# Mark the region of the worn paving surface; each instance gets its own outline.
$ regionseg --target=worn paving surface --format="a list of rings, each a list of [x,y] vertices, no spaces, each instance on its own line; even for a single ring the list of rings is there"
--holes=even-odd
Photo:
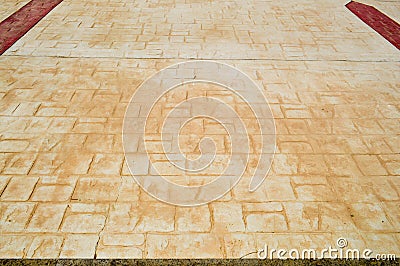
[[[188,1],[90,1],[65,0],[0,58],[0,172],[0,257],[57,258],[161,258],[238,257],[268,245],[274,248],[324,248],[335,244],[338,237],[346,237],[350,248],[370,248],[376,253],[394,253],[400,256],[400,71],[400,52],[346,9],[343,1]],[[159,69],[188,59],[214,59],[236,66],[256,81],[263,90],[274,114],[277,132],[277,152],[268,178],[256,192],[248,193],[246,182],[242,182],[223,198],[204,206],[193,208],[176,207],[162,203],[150,197],[135,184],[125,164],[121,137],[124,112],[131,96],[139,84]],[[218,129],[203,122],[188,129],[187,135],[212,133]],[[190,91],[160,101],[166,108],[180,101],[191,93],[204,93],[203,89]],[[400,14],[399,5],[375,1],[380,10]],[[224,100],[232,100],[227,94],[215,92]],[[2,5],[1,12],[8,13],[11,8]],[[197,153],[188,141],[188,150]]]

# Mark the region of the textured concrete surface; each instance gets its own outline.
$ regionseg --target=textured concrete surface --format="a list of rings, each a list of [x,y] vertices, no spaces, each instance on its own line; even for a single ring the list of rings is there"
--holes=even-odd
[[[309,248],[322,249],[334,245],[339,237],[347,238],[349,248],[372,249],[375,253],[391,253],[400,255],[400,103],[400,52],[346,9],[343,1],[332,0],[324,1],[303,0],[295,1],[178,1],[65,0],[0,57],[0,194],[0,257],[5,258],[204,258],[237,258],[268,245],[273,248]],[[161,68],[189,59],[214,59],[233,65],[247,74],[263,89],[274,114],[277,132],[277,152],[268,178],[256,192],[248,193],[246,182],[242,182],[223,198],[207,205],[194,208],[181,208],[158,202],[140,189],[130,176],[124,160],[122,141],[122,123],[125,110],[130,98],[140,83]],[[200,123],[187,130],[187,135],[212,133],[219,128]],[[181,94],[161,100],[160,113],[180,101]],[[194,94],[213,93],[228,101],[230,95],[206,88],[186,92]],[[381,10],[399,14],[399,5],[379,2]],[[189,139],[186,148],[196,154]],[[1,5],[2,12],[10,12],[6,5]]]

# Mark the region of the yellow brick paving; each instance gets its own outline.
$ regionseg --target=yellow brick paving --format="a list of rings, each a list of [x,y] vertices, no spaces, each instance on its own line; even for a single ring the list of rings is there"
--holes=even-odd
[[[268,245],[275,248],[324,248],[335,244],[338,237],[346,237],[350,248],[370,248],[375,252],[400,254],[400,82],[400,52],[363,23],[345,8],[342,1],[187,1],[170,0],[158,1],[90,1],[65,0],[6,52],[0,59],[0,172],[0,258],[161,258],[238,257]],[[223,198],[207,205],[193,208],[177,207],[159,202],[148,195],[135,184],[124,161],[122,142],[122,125],[124,113],[130,98],[141,82],[162,68],[189,59],[211,59],[234,65],[247,74],[262,88],[271,106],[275,118],[277,133],[277,152],[268,178],[256,192],[250,194],[244,181]],[[383,9],[392,10],[400,6],[379,3]],[[179,99],[172,97],[163,104],[165,108]]]

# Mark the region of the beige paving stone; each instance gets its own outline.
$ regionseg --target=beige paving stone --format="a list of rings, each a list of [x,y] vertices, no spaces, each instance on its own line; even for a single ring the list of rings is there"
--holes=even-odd
[[[57,232],[63,218],[65,209],[66,209],[66,205],[62,204],[42,203],[37,206],[27,228],[28,231],[33,232]]]
[[[107,232],[120,233],[133,232],[134,229],[139,220],[138,208],[137,204],[125,203],[116,203],[111,205],[110,206],[109,217],[106,223],[105,231]]]
[[[53,174],[57,174],[61,176],[67,176],[75,174],[85,174],[88,172],[89,166],[94,155],[81,153],[82,154],[74,153],[63,154],[57,153],[44,153],[40,154],[34,164],[30,173],[33,174],[42,174],[46,175]]]
[[[72,198],[81,201],[93,201],[97,202],[100,201],[115,201],[118,197],[118,192],[122,181],[118,178],[82,178],[79,179]]]
[[[122,155],[112,154],[96,154],[91,164],[91,168],[89,169],[89,173],[91,174],[102,175],[119,175],[121,171],[122,165],[123,160]]]
[[[319,209],[317,204],[311,203],[305,203],[297,202],[289,203],[289,202],[284,204],[285,211],[288,221],[288,227],[290,231],[298,232],[307,231],[314,231],[318,230],[319,220]]]
[[[350,205],[350,212],[357,227],[362,230],[369,231],[376,231],[393,230],[393,226],[387,218],[384,211],[378,204],[366,203],[356,203]]]
[[[220,240],[214,234],[208,233],[200,233],[196,234],[172,235],[164,235],[148,234],[146,244],[147,253],[145,257],[150,258],[191,258],[219,258],[223,257],[223,245]]]
[[[335,199],[335,195],[333,191],[330,187],[326,185],[316,184],[303,184],[299,185],[296,185],[294,189],[298,199],[302,201],[334,201]]]
[[[203,205],[205,206],[201,206],[193,208],[186,208],[178,207],[176,210],[176,223],[177,231],[184,232],[209,232],[211,228],[211,221],[210,210],[208,205]]]
[[[69,200],[73,192],[73,188],[72,186],[60,185],[47,185],[43,186],[37,186],[34,191],[32,197],[32,201],[49,201],[53,202],[60,201],[65,201]]]
[[[278,202],[270,202],[266,203],[246,203],[242,205],[243,207],[243,211],[246,212],[268,212],[266,213],[275,212],[281,212],[283,211],[283,207],[282,203]]]
[[[238,233],[231,233],[233,234],[228,234],[224,236],[225,249],[226,255],[229,258],[240,258],[245,255],[256,251],[255,238],[252,234],[246,233],[248,234]],[[257,258],[256,254],[252,254],[245,257],[246,258]]]
[[[29,145],[29,141],[13,140],[4,140],[0,142],[1,148],[0,152],[23,152]]]
[[[400,160],[397,156],[393,155],[380,155],[381,160],[383,160],[383,164],[384,164],[389,174],[394,175],[400,175]]]
[[[24,175],[29,174],[28,173],[31,168],[33,164],[35,159],[35,155],[33,154],[26,154],[23,153],[19,154],[14,154],[10,156],[10,158],[7,163],[6,163],[2,172],[4,174],[9,174],[11,175],[18,174]]]
[[[38,180],[38,178],[34,177],[14,176],[16,177],[12,177],[3,193],[2,194],[0,199],[3,201],[27,201],[30,197]]]
[[[113,145],[114,137],[113,135],[90,134],[91,135],[88,135],[86,140],[85,143],[85,148],[90,152],[111,152],[112,150]]]
[[[364,179],[360,178],[335,177],[334,177],[330,179],[331,181],[338,199],[347,203],[370,202],[377,202],[378,198],[374,195],[373,190],[370,184],[364,182]]]
[[[148,203],[139,206],[139,220],[136,225],[135,230],[137,232],[170,232],[174,230],[175,218],[176,212],[175,207],[167,204],[159,203]]]
[[[378,177],[372,177],[368,179],[367,183],[372,189],[374,193],[380,200],[385,201],[396,201],[400,199],[399,190],[396,186],[392,181],[393,177],[388,177],[384,176],[380,177],[376,176]]]
[[[356,228],[349,209],[345,204],[338,202],[322,202],[318,204],[319,210],[319,230],[324,231],[330,231],[334,232],[336,231],[340,231],[355,232]]]
[[[70,203],[68,206],[71,212],[82,213],[107,213],[109,209],[109,205],[105,203]]]
[[[95,254],[95,249],[99,238],[97,235],[89,234],[70,234],[65,238],[60,255],[60,258],[94,258]]]
[[[26,258],[38,258],[42,259],[51,258],[58,258],[58,256],[60,252],[62,243],[63,243],[63,237],[61,236],[37,236],[35,237],[34,237],[29,249],[26,254]]]
[[[136,246],[144,244],[145,240],[145,235],[143,234],[103,234],[101,240],[103,245],[106,246]]]
[[[36,204],[32,203],[0,203],[0,232],[19,232],[23,231],[30,218],[34,208]]]
[[[383,203],[383,207],[387,216],[392,224],[393,224],[395,228],[399,228],[398,227],[400,224],[400,216],[398,210],[400,202],[398,201],[394,201],[396,202],[387,202]]]
[[[290,178],[288,177],[280,177],[272,176],[267,178],[269,182],[266,182],[266,191],[268,199],[268,200],[277,201],[281,201],[292,200],[296,199],[293,189],[290,182]]]
[[[246,225],[247,231],[252,232],[282,232],[287,231],[287,223],[285,219],[284,215],[277,213],[258,213],[256,214],[251,214],[247,215],[246,220]]]
[[[132,176],[122,176],[122,183],[120,187],[118,196],[117,201],[120,202],[134,202],[139,201],[139,197],[140,191],[138,184],[135,181]]]
[[[113,204],[110,210],[110,215],[106,227],[106,232],[170,232],[174,230],[175,207],[159,203],[151,203],[149,202],[142,205],[130,204],[127,203]]]
[[[322,156],[316,155],[301,155],[299,167],[299,173],[302,174],[318,175],[322,175],[327,172],[327,168],[324,160]]]
[[[349,155],[325,155],[324,157],[326,161],[330,171],[334,176],[339,176],[354,177],[352,178],[358,177],[362,175],[355,162],[351,156]]]
[[[275,154],[272,166],[272,168],[276,174],[284,174],[282,175],[294,174],[298,173],[298,157],[294,155],[290,154],[286,155],[287,154]]]
[[[354,158],[363,174],[366,175],[383,175],[387,174],[387,172],[380,162],[376,156],[370,155],[354,155]]]
[[[110,246],[104,247],[101,246],[96,249],[96,258],[99,259],[132,259],[136,258],[139,259],[143,258],[143,252],[140,248],[136,247],[114,247]]]
[[[15,258],[13,259],[19,258],[23,258],[28,250],[29,246],[32,241],[32,237],[30,236],[18,235],[5,235],[1,237],[0,242],[0,256],[3,258]]]
[[[241,182],[240,182],[234,187],[232,191],[233,197],[229,193],[221,199],[222,201],[225,197],[228,201],[234,198],[240,200],[238,201],[249,202],[247,201],[254,202],[263,202],[268,200],[268,197],[266,191],[266,183],[261,184],[259,188],[255,191],[251,193],[249,193],[249,180],[244,180],[244,177]]]
[[[214,225],[213,230],[220,232],[233,232],[244,231],[245,227],[243,219],[242,211],[242,207],[240,204],[226,203],[213,203],[211,205],[213,216]]]
[[[104,215],[98,214],[70,214],[64,218],[63,224],[60,230],[64,232],[75,233],[97,233],[101,231],[104,227],[106,218]]]

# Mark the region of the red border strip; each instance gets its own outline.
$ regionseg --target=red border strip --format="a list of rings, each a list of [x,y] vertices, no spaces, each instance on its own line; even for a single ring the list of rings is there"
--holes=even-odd
[[[395,21],[375,8],[375,7],[360,3],[352,1],[345,5],[347,8],[364,22],[391,43],[398,49],[400,50],[400,25]]]
[[[32,0],[24,6],[4,20],[0,24],[0,55],[2,54],[18,40],[25,34],[63,0]]]

